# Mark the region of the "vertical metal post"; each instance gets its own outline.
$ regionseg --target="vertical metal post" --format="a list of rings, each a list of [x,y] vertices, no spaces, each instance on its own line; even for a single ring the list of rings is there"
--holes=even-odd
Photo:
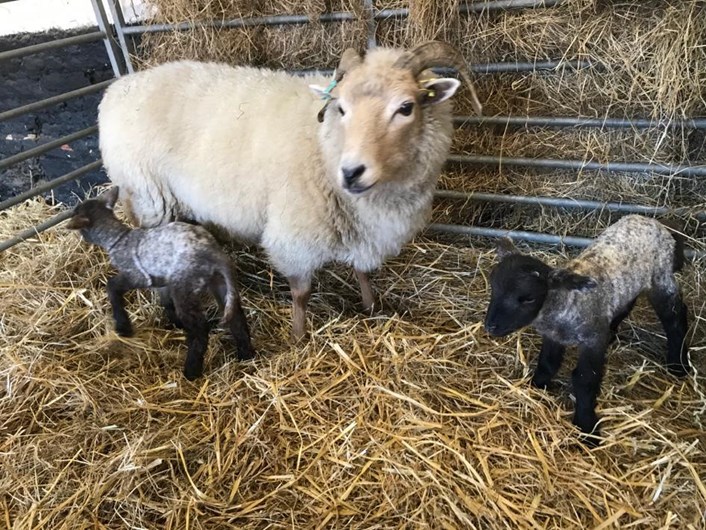
[[[377,21],[376,23],[375,15],[374,0],[363,0],[365,14],[366,12],[368,30],[367,49],[372,49],[377,47],[376,39]]]
[[[126,68],[119,55],[119,47],[114,37],[103,5],[101,0],[91,0],[99,29],[105,34],[104,41],[107,52],[115,77],[119,77],[126,72]]]
[[[106,0],[113,19],[113,23],[118,39],[126,68],[126,73],[134,73],[134,68],[131,61],[130,54],[133,52],[132,39],[128,42],[125,34],[123,30],[125,26],[125,22],[122,9],[119,0]]]

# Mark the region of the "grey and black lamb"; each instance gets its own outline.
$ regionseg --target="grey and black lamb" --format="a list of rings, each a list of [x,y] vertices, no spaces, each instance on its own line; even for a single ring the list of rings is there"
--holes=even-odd
[[[185,330],[188,348],[184,370],[185,377],[190,381],[202,375],[203,362],[208,343],[209,325],[200,306],[200,297],[206,290],[210,290],[224,310],[222,322],[228,326],[235,340],[239,360],[247,360],[254,356],[247,321],[241,305],[230,261],[211,234],[203,227],[175,221],[152,229],[132,229],[116,218],[113,208],[118,197],[118,188],[114,187],[97,198],[84,201],[75,208],[66,228],[79,230],[85,240],[106,250],[113,265],[118,269],[119,273],[108,281],[107,289],[112,308],[117,333],[122,336],[132,336],[132,326],[124,305],[124,294],[129,290],[141,288],[165,288],[174,304],[164,306],[170,319]]]
[[[572,379],[576,400],[574,422],[584,434],[584,440],[590,444],[598,444],[597,416],[595,409],[604,368],[606,350],[622,320],[627,317],[640,293],[646,293],[664,328],[667,338],[666,368],[674,375],[685,376],[690,369],[686,337],[688,329],[687,313],[674,272],[680,270],[683,264],[683,244],[658,220],[630,214],[609,227],[586,249],[562,268],[552,268],[536,258],[520,254],[509,239],[502,240],[497,249],[500,261],[491,274],[491,297],[485,323],[486,331],[495,336],[503,336],[526,326],[532,326],[542,337],[543,341],[532,383],[536,387],[545,388],[560,368],[566,346],[578,345],[580,354]]]

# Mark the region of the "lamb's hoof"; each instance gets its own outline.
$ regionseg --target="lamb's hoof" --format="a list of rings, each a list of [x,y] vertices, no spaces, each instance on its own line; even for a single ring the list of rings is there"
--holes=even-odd
[[[116,324],[115,330],[118,335],[122,337],[132,337],[134,333],[133,329],[130,323],[125,324]]]
[[[556,384],[553,384],[551,380],[547,378],[534,376],[531,381],[531,385],[536,388],[542,390],[546,391],[556,386]]]
[[[596,429],[591,433],[587,433],[583,432],[579,435],[579,439],[581,443],[583,443],[586,447],[591,448],[595,448],[601,445],[602,439],[600,436],[600,432]]]
[[[185,378],[190,381],[193,381],[202,376],[203,372],[203,368],[200,366],[196,367],[192,366],[185,366],[183,373]]]
[[[238,348],[238,361],[248,361],[253,359],[256,355],[256,351],[253,347],[246,348]]]
[[[681,378],[686,377],[690,372],[690,368],[685,368],[682,364],[678,364],[674,363],[676,364],[671,364],[667,365],[667,369],[669,373],[676,377]]]

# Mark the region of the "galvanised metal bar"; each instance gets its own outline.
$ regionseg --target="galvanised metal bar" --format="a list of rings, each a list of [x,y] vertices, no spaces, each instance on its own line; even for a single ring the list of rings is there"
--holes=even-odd
[[[602,66],[601,63],[596,63],[587,59],[582,59],[578,60],[557,60],[530,62],[501,62],[469,65],[472,72],[481,74],[500,73],[510,73],[529,72],[543,70],[555,70],[561,68],[582,69]]]
[[[6,51],[0,53],[0,61],[10,59],[26,56],[48,50],[79,44],[97,41],[104,38],[105,34],[101,31],[97,31],[84,34],[33,45]]]
[[[591,161],[552,159],[543,159],[512,157],[503,157],[488,155],[452,155],[447,158],[447,162],[461,164],[502,165],[530,167],[549,169],[592,170],[599,170],[611,172],[649,172],[667,175],[677,174],[685,176],[706,176],[706,166],[692,166],[677,164],[645,163],[633,162],[611,162],[603,163]]]
[[[463,192],[448,190],[438,190],[434,193],[436,198],[497,203],[522,204],[537,206],[545,206],[559,208],[571,208],[585,210],[603,210],[624,213],[636,213],[655,216],[671,214],[678,215],[687,215],[691,214],[698,218],[706,220],[706,212],[705,208],[687,207],[669,208],[610,202],[604,202],[588,200],[539,196],[530,196],[497,194],[477,192]]]
[[[135,72],[130,55],[134,51],[131,46],[132,40],[128,43],[124,32],[125,22],[121,6],[118,0],[106,0],[113,19],[113,26],[117,35],[123,57],[126,73],[130,74]]]
[[[6,120],[32,112],[78,97],[98,92],[106,87],[115,80],[112,79],[82,88],[36,102],[32,103],[3,112],[0,112],[0,122]]]
[[[265,25],[282,25],[305,24],[314,20],[307,15],[272,15],[226,20],[212,20],[195,23],[189,22],[174,24],[160,24],[126,26],[123,33],[128,34],[189,30],[198,27],[233,28]],[[558,4],[563,0],[497,0],[485,2],[478,2],[458,8],[463,13],[488,11],[504,9],[531,7],[551,7]],[[351,21],[358,19],[353,12],[334,12],[320,15],[315,20],[321,23]],[[403,18],[409,15],[409,9],[382,9],[374,13],[374,20],[385,20],[393,18]]]
[[[374,0],[363,0],[364,8],[367,19],[368,17],[367,24],[368,35],[367,42],[367,49],[372,49],[377,47],[376,35],[377,31],[377,24],[375,19],[375,15]]]
[[[20,232],[10,239],[0,242],[0,252],[4,251],[19,243],[37,235],[58,224],[64,221],[72,216],[72,210],[67,210],[35,226]]]
[[[469,65],[470,72],[480,74],[503,73],[517,73],[534,71],[539,70],[553,70],[561,68],[567,68],[578,69],[594,67],[601,67],[602,64],[584,60],[574,60],[570,61],[559,60],[555,61],[531,62],[499,62]],[[333,74],[334,69],[300,69],[287,71],[296,75],[305,75],[314,74],[326,76]],[[453,72],[454,70],[443,68],[433,68],[434,71],[444,74]]]
[[[494,0],[496,1],[474,2],[470,4],[463,4],[459,6],[459,13],[481,13],[486,11],[531,8],[544,8],[557,7],[565,3],[565,0]]]
[[[174,24],[159,24],[126,26],[123,31],[126,35],[173,31],[183,31],[201,27],[224,28],[238,28],[256,26],[287,25],[306,24],[315,20],[321,23],[350,21],[357,20],[355,14],[347,12],[335,12],[320,15],[317,19],[313,19],[307,15],[278,15],[243,18],[227,20],[212,20],[200,22],[185,22]]]
[[[581,127],[642,129],[651,128],[706,128],[706,118],[694,118],[678,120],[658,121],[647,119],[595,118],[567,117],[515,116],[456,116],[453,120],[455,126],[460,127],[471,125],[498,125],[538,127]]]
[[[565,245],[583,248],[591,244],[593,239],[584,237],[570,236],[566,236],[537,232],[510,230],[459,225],[433,223],[427,226],[427,230],[432,232],[495,238],[509,237],[515,240],[554,245]],[[685,249],[685,256],[690,259],[697,257],[706,257],[706,251],[698,251],[691,249]]]
[[[0,160],[0,170],[4,169],[24,160],[38,156],[46,152],[71,142],[96,133],[98,130],[98,126],[92,126],[75,133],[59,138],[23,152],[17,154]]]
[[[27,191],[10,198],[0,203],[0,211],[4,210],[47,191],[49,191],[65,183],[73,181],[77,179],[84,174],[96,169],[100,168],[102,164],[102,160],[95,161],[62,176],[39,185]]]
[[[103,5],[102,0],[91,0],[98,26],[102,33],[107,54],[115,77],[119,77],[128,71],[119,56],[120,51],[120,47],[115,40]]]

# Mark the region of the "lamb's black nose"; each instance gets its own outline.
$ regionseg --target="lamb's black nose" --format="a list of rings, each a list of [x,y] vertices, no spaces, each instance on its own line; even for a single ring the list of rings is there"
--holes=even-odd
[[[341,170],[346,187],[352,187],[355,183],[365,171],[366,169],[365,165],[361,164],[360,165],[351,167],[342,167]]]

